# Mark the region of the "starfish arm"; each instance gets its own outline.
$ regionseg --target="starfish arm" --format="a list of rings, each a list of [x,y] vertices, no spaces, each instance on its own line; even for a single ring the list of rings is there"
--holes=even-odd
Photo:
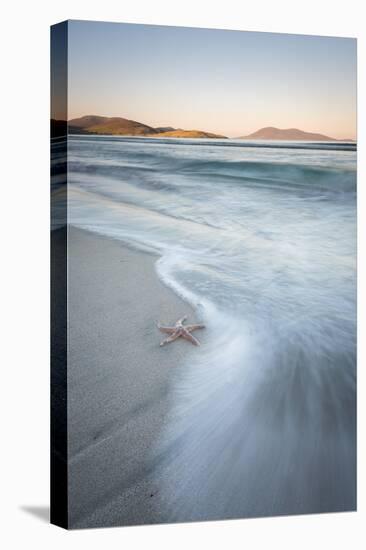
[[[160,346],[163,346],[168,343],[172,342],[177,339],[180,335],[181,334],[177,331],[178,332],[174,332],[168,337],[160,343]]]
[[[185,330],[184,330],[181,335],[183,337],[189,341],[193,344],[197,346],[200,346],[200,342],[189,332]]]
[[[193,325],[189,325],[185,326],[185,329],[189,332],[191,332],[197,329],[201,329],[205,328],[205,325],[201,324],[195,324]]]
[[[163,326],[159,324],[157,325],[160,331],[165,333],[170,334],[174,333],[176,329],[173,327],[169,327]]]
[[[177,326],[183,323],[187,318],[187,316],[185,316],[183,317],[176,322],[176,326]]]

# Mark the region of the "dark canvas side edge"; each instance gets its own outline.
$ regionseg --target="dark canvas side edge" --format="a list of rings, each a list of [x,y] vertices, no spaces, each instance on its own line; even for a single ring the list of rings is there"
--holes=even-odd
[[[53,184],[57,175],[59,185],[61,177],[61,194],[67,199],[67,121],[68,21],[51,26],[51,187],[51,251],[51,359],[51,445],[50,468],[51,475],[50,484],[50,523],[68,529],[68,496],[67,391],[67,200],[58,202],[56,211],[57,194],[52,193]],[[62,161],[55,167],[52,162],[61,151]],[[57,142],[57,153],[52,146]],[[56,218],[57,211],[57,227],[55,230]]]

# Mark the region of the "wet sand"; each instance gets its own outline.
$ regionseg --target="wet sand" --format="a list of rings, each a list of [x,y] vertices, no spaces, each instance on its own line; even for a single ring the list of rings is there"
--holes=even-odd
[[[157,320],[170,324],[186,313],[190,320],[196,319],[190,307],[159,281],[154,268],[156,257],[127,248],[117,241],[71,227],[69,231],[69,262],[68,266],[69,294],[68,312],[69,318],[68,387],[69,527],[76,528],[153,523],[164,521],[159,503],[159,488],[153,478],[155,466],[151,458],[151,452],[169,416],[170,404],[169,391],[172,380],[186,358],[197,349],[181,339],[161,349],[158,344],[164,337],[156,327]]]

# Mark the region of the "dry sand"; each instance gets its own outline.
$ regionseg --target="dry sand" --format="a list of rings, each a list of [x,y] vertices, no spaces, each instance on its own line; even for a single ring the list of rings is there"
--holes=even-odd
[[[185,359],[198,350],[182,339],[162,348],[158,347],[163,336],[156,327],[156,321],[173,322],[184,314],[189,314],[189,320],[196,319],[190,307],[159,281],[154,268],[155,257],[125,247],[119,242],[74,228],[69,229],[69,302],[68,413],[69,501],[69,528],[156,523],[165,520],[159,513],[159,489],[153,479],[154,467],[151,457],[151,451],[170,415],[169,389],[173,378]]]

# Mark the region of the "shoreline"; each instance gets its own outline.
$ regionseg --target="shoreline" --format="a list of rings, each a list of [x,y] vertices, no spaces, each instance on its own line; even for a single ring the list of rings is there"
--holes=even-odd
[[[176,295],[159,280],[154,268],[155,256],[130,248],[120,241],[71,226],[68,235],[69,312],[68,397],[69,523],[71,528],[160,523],[165,521],[159,505],[159,490],[154,479],[155,467],[151,452],[163,428],[169,420],[171,383],[184,361],[198,350],[182,339],[162,348],[158,345],[164,336],[156,327],[156,322],[172,323],[187,313],[190,321],[196,321],[192,307]]]

